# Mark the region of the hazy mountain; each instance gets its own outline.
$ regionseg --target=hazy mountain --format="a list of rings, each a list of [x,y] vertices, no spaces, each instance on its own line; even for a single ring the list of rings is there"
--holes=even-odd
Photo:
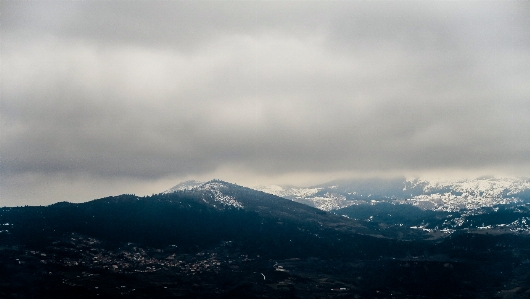
[[[464,209],[476,209],[498,205],[530,201],[530,180],[521,178],[482,178],[470,180],[448,181],[431,181],[415,179],[398,178],[390,179],[340,180],[305,188],[286,186],[261,186],[256,189],[306,204],[328,211],[338,209],[368,201],[396,201],[403,204],[411,204],[427,210],[455,212]]]
[[[384,226],[386,231],[392,228],[406,227],[443,237],[460,230],[485,231],[500,233],[530,233],[530,180],[521,178],[502,178],[484,177],[479,179],[452,181],[432,181],[400,178],[387,180],[380,179],[335,181],[305,188],[298,188],[287,186],[266,186],[259,189],[302,203],[355,219]]]

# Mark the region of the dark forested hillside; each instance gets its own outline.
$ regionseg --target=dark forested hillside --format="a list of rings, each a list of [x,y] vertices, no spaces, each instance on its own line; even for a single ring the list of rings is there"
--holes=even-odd
[[[387,250],[387,245],[397,243],[393,240],[377,238],[356,233],[356,228],[367,231],[354,221],[264,193],[250,191],[242,188],[232,190],[225,195],[236,197],[244,204],[246,208],[238,208],[227,206],[217,208],[203,201],[204,192],[186,191],[142,197],[127,195],[105,198],[82,204],[60,203],[44,207],[3,208],[0,212],[0,222],[10,223],[9,234],[2,235],[22,244],[36,247],[49,245],[56,238],[69,233],[78,233],[111,242],[133,242],[155,247],[176,245],[186,251],[209,247],[223,241],[233,241],[253,253],[272,256],[293,257],[317,255],[322,256],[352,256],[378,255]]]

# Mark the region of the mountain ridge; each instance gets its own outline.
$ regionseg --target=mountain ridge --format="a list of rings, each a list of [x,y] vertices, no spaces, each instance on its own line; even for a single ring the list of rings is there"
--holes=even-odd
[[[390,201],[397,200],[404,204],[412,204],[424,209],[444,211],[457,211],[461,209],[475,209],[530,200],[530,180],[526,178],[484,178],[448,181],[432,181],[417,179],[408,179],[404,178],[388,179],[340,180],[308,187],[298,187],[274,185],[270,186],[260,186],[256,189],[267,192],[328,211],[339,209],[355,204],[359,201],[382,200]]]
[[[122,296],[141,298],[378,298],[526,298],[530,293],[530,277],[527,266],[530,261],[530,237],[526,234],[491,233],[487,231],[462,230],[436,239],[427,222],[418,229],[409,229],[414,221],[424,221],[425,211],[413,205],[400,205],[397,211],[394,202],[369,200],[348,218],[274,195],[214,179],[191,188],[185,183],[180,190],[141,197],[129,194],[102,198],[83,203],[62,202],[47,206],[0,208],[0,298],[114,298]],[[515,210],[499,210],[493,214],[507,219],[516,215],[530,215],[530,210],[520,206]],[[471,222],[483,223],[491,214],[472,215]],[[443,221],[438,212],[430,211],[433,221]],[[339,184],[330,190],[341,190]]]
[[[530,184],[528,179],[520,178],[504,178],[483,177],[475,179],[448,181],[431,181],[405,178],[387,179],[340,180],[305,188],[301,187],[275,185],[258,187],[257,189],[292,201],[359,221],[359,227],[371,228],[367,230],[360,229],[364,234],[375,235],[399,236],[404,233],[408,236],[415,235],[407,232],[406,228],[425,233],[434,238],[445,237],[458,231],[474,230],[501,233],[530,233]],[[217,201],[232,200],[230,196],[223,195],[221,184],[231,184],[218,180],[207,182],[184,182],[168,190],[208,190]],[[299,207],[291,211],[301,211]],[[376,229],[376,225],[383,226]],[[243,204],[238,202],[235,206]]]

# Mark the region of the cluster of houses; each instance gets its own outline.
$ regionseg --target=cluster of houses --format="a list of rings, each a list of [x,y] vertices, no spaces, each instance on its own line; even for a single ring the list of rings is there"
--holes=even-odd
[[[201,253],[191,258],[189,255],[180,255],[173,253],[166,253],[161,249],[147,249],[135,246],[131,242],[126,247],[113,250],[106,249],[101,246],[101,242],[93,238],[76,234],[71,236],[69,239],[56,242],[45,252],[32,250],[27,253],[38,258],[42,264],[57,264],[68,267],[81,266],[86,266],[90,268],[98,268],[120,273],[156,272],[162,269],[169,270],[177,270],[184,274],[196,274],[204,272],[213,272],[218,273],[222,262],[230,264],[234,261],[227,259],[219,260],[216,253]]]

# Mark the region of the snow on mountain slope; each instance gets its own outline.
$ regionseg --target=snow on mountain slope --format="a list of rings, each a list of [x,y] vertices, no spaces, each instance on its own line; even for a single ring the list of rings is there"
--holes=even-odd
[[[285,186],[271,185],[269,186],[259,186],[255,188],[256,190],[272,194],[277,196],[284,197],[293,197],[302,198],[315,195],[319,191],[323,188],[307,188],[299,187]]]
[[[403,179],[402,183],[396,185],[397,180],[392,180],[392,184],[387,183],[382,180],[350,181],[333,182],[315,187],[302,188],[298,187],[270,186],[262,186],[255,189],[310,205],[326,211],[334,210],[372,200],[379,201],[392,201],[404,204],[411,204],[427,210],[448,211],[470,210],[502,204],[515,203],[530,199],[530,183],[529,179],[507,178],[481,178],[477,179],[453,181],[431,181],[415,179]]]
[[[203,184],[199,186],[192,189],[193,190],[200,190],[210,192],[213,196],[213,200],[226,206],[230,206],[238,208],[243,208],[243,205],[233,197],[223,194],[222,189],[227,187],[224,182],[220,181],[215,181],[215,180]],[[204,197],[203,200],[207,200]]]
[[[216,203],[220,203],[225,206],[230,206],[238,208],[243,208],[243,205],[233,197],[223,194],[222,189],[227,187],[223,181],[213,180],[208,182],[204,182],[192,180],[190,180],[178,184],[175,186],[161,193],[170,193],[174,192],[187,190],[202,191],[204,192],[203,201],[208,202],[215,206],[216,206]],[[213,202],[209,201],[213,200]]]
[[[323,194],[318,194],[325,188],[317,187],[308,187],[310,188],[299,187],[270,185],[272,186],[261,186],[254,188],[257,190],[268,193],[312,206],[325,211],[343,208],[355,204],[355,201],[349,200],[343,195],[332,192],[327,192]],[[334,186],[329,187],[333,188]]]
[[[369,201],[389,201],[402,204],[410,204],[426,210],[447,211],[475,210],[484,207],[530,201],[530,180],[518,178],[483,178],[453,181],[430,181],[418,179],[404,179],[349,181],[336,181],[311,187],[278,186],[280,185],[260,186],[253,189],[275,195],[327,211],[334,210]],[[226,187],[224,182],[215,180],[206,183],[198,181],[191,180],[179,184],[163,192],[168,193],[183,190],[203,190],[210,194],[214,201],[227,206],[242,207],[243,205],[232,197],[223,194],[222,189]]]
[[[490,207],[495,205],[506,204],[521,202],[524,200],[520,195],[530,190],[530,181],[525,179],[501,178],[503,179],[489,178],[481,178],[483,179],[465,180],[458,181],[432,182],[422,181],[424,194],[413,196],[407,202],[425,209],[444,211],[458,211],[464,209],[472,210],[484,207]]]
[[[326,193],[325,196],[316,196],[311,198],[315,207],[325,211],[329,211],[347,207],[353,205],[358,204],[357,200],[347,200],[345,196],[338,194],[330,193]]]
[[[205,182],[193,180],[190,180],[180,183],[173,187],[167,190],[162,192],[163,193],[171,193],[176,191],[185,190],[190,190],[200,186],[204,184]]]
[[[506,178],[479,178],[479,179],[452,181],[429,181],[416,179],[407,181],[413,186],[421,185],[425,194],[433,193],[445,189],[449,189],[455,192],[460,192],[469,194],[475,196],[498,197],[505,195],[510,195],[519,193],[524,191],[530,189],[530,181],[526,179]]]

